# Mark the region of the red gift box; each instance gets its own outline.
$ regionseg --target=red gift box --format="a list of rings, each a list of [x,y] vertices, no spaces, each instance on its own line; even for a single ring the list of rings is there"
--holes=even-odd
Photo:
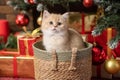
[[[36,38],[30,37],[20,37],[18,40],[18,50],[21,56],[22,55],[33,56],[34,54],[33,55],[33,50],[32,46],[33,44],[36,40]]]
[[[105,50],[106,53],[107,51],[107,30],[104,30],[101,35],[95,37],[90,34],[87,35],[86,40],[88,42],[93,43],[94,41]],[[117,47],[114,49],[113,50],[116,56],[119,57],[120,57],[120,42]],[[113,37],[117,34],[116,33],[115,29],[112,29],[112,35]],[[114,55],[114,54],[113,53],[113,55]]]
[[[19,78],[17,77],[26,78],[34,78],[34,68],[33,57],[25,57],[19,56],[19,57],[1,56],[0,59],[0,77],[12,77]]]
[[[116,78],[120,78],[120,71],[115,74],[113,74],[113,77]],[[120,65],[120,58],[118,56],[116,59],[119,63]]]
[[[104,62],[103,64],[95,66],[94,64],[92,67],[92,77],[95,77],[101,80],[101,78],[110,79],[112,79],[112,74],[111,74],[107,72],[106,71],[104,67]]]
[[[0,50],[0,56],[19,56],[19,52],[13,51]]]
[[[86,40],[87,42],[94,43],[95,41],[99,46],[101,46],[105,51],[107,53],[108,46],[107,43],[108,41],[107,41],[108,33],[107,33],[107,30],[104,30],[101,35],[95,37],[90,34],[87,35]],[[102,77],[103,78],[104,77],[104,78],[112,78],[112,76],[115,76],[106,72],[106,70],[104,69],[104,63],[103,64],[101,64],[101,66],[100,65],[95,66],[93,65],[93,76],[96,76],[96,77]],[[112,52],[110,54],[112,54],[114,57],[120,57],[120,49],[119,48],[120,48],[120,43],[118,44],[117,48],[113,49]],[[112,33],[112,37],[114,37],[116,35],[116,32],[115,29],[112,29],[112,32],[111,33]],[[99,69],[97,67],[99,67]],[[99,75],[99,74],[101,74]],[[110,35],[110,34],[109,34]],[[114,52],[114,53],[113,53]],[[100,66],[100,67],[99,66]]]

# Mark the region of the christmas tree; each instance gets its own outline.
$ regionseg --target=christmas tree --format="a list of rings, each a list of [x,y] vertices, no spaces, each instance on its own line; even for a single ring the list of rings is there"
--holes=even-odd
[[[120,9],[120,1],[118,0],[94,0],[95,4],[99,5],[98,6],[98,7],[102,7],[104,11],[104,15],[102,15],[102,16],[98,18],[95,29],[92,31],[92,35],[95,36],[100,35],[103,31],[104,30],[108,28],[114,28],[117,32],[116,36],[113,37],[115,38],[113,38],[109,41],[108,46],[112,49],[116,48],[119,42],[120,38],[120,21],[119,23],[120,19],[120,13],[119,15]]]
[[[22,10],[29,11],[33,6],[37,6],[37,8],[35,8],[39,11],[42,11],[44,7],[46,9],[47,9],[51,7],[53,7],[57,4],[58,5],[60,5],[68,10],[69,8],[69,3],[76,2],[81,2],[81,0],[10,0],[6,3],[9,5],[15,9],[13,10]]]
[[[92,35],[95,36],[100,35],[103,31],[104,30],[110,27],[111,28],[115,28],[115,29],[117,32],[116,36],[109,41],[108,46],[113,49],[116,48],[120,39],[120,26],[119,28],[120,24],[119,22],[120,20],[119,14],[120,10],[119,12],[120,6],[120,1],[118,0],[11,0],[6,3],[14,8],[14,10],[18,10],[19,11],[23,10],[27,12],[33,8],[37,8],[35,9],[39,12],[43,10],[43,9],[47,9],[49,10],[54,8],[61,11],[62,13],[66,11],[76,11],[78,10],[74,9],[74,5],[71,6],[71,3],[78,3],[76,4],[84,6],[84,8],[78,8],[76,9],[80,9],[77,11],[84,12],[87,11],[84,9],[90,10],[89,12],[91,11],[90,9],[94,10],[95,12],[96,10],[97,9],[93,9],[96,6],[93,6],[93,3],[99,7],[97,8],[102,8],[103,10],[104,15],[101,15],[98,19],[98,15],[97,17],[97,21],[96,26],[92,32]],[[90,5],[92,5],[93,8],[88,8],[92,6]],[[61,7],[59,7],[55,5],[59,5]],[[81,11],[79,10],[81,9],[82,10]],[[59,9],[56,8],[61,8]]]
[[[97,9],[97,6],[93,4],[93,0],[88,0],[90,1],[86,0],[82,1],[84,0],[8,0],[7,2],[7,6],[8,5],[14,9],[17,14],[21,13],[21,12],[31,16],[33,17],[33,22],[34,28],[38,28],[36,27],[39,26],[37,22],[38,18],[40,18],[40,13],[45,9],[47,9],[49,12],[54,13],[60,13],[64,14],[63,13],[72,11],[73,12],[80,12],[91,13],[95,13]]]
[[[92,0],[11,0],[7,1],[7,4],[12,7],[13,7],[14,10],[20,10],[20,11],[22,10],[27,11],[27,12],[35,7],[36,7],[37,12],[38,11],[42,11],[43,9],[47,9],[48,11],[51,10],[49,11],[54,12],[55,10],[59,10],[57,11],[64,13],[62,12],[68,11],[72,11],[87,12],[91,12],[89,11],[95,12],[96,10],[96,5],[94,5],[94,1]]]

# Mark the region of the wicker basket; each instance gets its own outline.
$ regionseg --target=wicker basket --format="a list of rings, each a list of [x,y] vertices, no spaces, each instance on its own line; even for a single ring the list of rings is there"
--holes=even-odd
[[[92,72],[92,65],[91,67],[92,63],[92,59],[91,54],[92,45],[88,43],[88,47],[80,50],[73,49],[72,51],[66,52],[59,52],[57,53],[54,51],[51,53],[46,52],[43,48],[42,43],[43,42],[36,42],[33,46],[34,51],[34,55],[35,59],[34,60],[35,76],[35,80],[91,80]]]

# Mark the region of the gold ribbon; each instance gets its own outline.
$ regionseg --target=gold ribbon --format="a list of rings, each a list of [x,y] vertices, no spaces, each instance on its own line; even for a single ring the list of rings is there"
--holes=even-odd
[[[26,33],[25,36],[26,37],[35,37],[35,35],[41,30],[40,26],[39,28],[37,28],[30,33],[28,32],[26,26],[24,26],[22,27],[25,33]]]
[[[26,56],[31,56],[29,55],[28,46],[28,39],[24,39],[25,50]]]
[[[112,37],[112,28],[108,28],[107,31],[107,42],[109,42]],[[112,56],[112,51],[107,45],[107,52],[108,58],[109,60]]]

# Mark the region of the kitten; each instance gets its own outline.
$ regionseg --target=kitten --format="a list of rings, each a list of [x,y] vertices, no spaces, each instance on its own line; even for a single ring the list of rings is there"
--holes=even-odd
[[[69,14],[67,13],[62,14],[64,15],[57,14],[53,14],[49,13],[46,9],[43,14],[43,21],[41,27],[41,29],[43,33],[43,44],[46,50],[49,51],[53,50],[60,51],[68,51],[72,49],[73,48],[81,49],[86,47],[85,46],[82,38],[80,34],[74,30],[69,28]]]

